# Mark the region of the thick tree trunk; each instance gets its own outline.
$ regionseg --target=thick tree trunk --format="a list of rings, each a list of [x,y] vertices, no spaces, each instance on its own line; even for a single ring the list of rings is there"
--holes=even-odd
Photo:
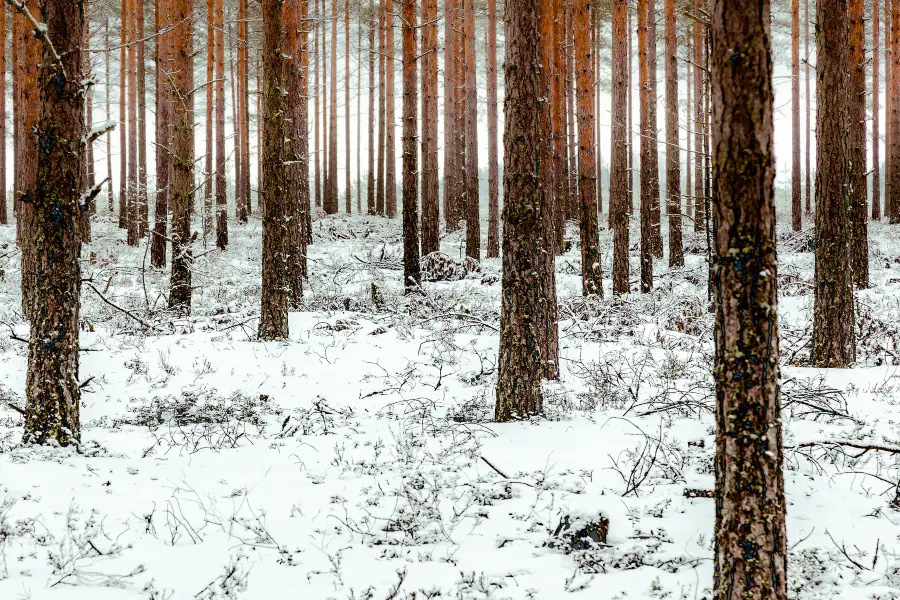
[[[881,0],[874,0],[873,7],[872,28],[873,32],[872,71],[872,85],[873,93],[872,97],[873,115],[872,160],[873,165],[872,188],[872,210],[871,214],[872,220],[881,220],[881,180],[880,175],[881,171],[880,158],[880,85],[879,81],[880,69],[879,61],[880,57],[880,29],[879,8]]]
[[[155,20],[157,38],[155,40],[157,69],[156,86],[156,183],[154,226],[150,244],[150,257],[151,265],[158,268],[164,267],[166,263],[166,251],[167,225],[172,170],[171,149],[171,136],[169,131],[173,114],[170,82],[171,78],[172,34],[168,30],[171,25],[171,0],[157,0]]]
[[[705,230],[705,205],[703,187],[705,176],[703,166],[706,151],[705,147],[703,103],[703,74],[702,70],[704,45],[702,32],[703,26],[700,22],[695,20],[693,24],[693,58],[694,68],[693,89],[694,95],[694,140],[695,144],[694,187],[694,232],[701,232]],[[704,0],[696,0],[695,9],[698,13],[704,9]]]
[[[542,302],[551,301],[542,297],[541,241],[544,237],[542,211],[546,189],[540,176],[535,177],[534,159],[545,133],[540,100],[547,92],[541,67],[541,43],[539,28],[542,5],[532,0],[507,0],[505,14],[507,53],[504,66],[506,74],[505,130],[503,260],[501,326],[495,419],[505,421],[540,413],[542,409],[541,378],[545,370],[542,366],[541,326]]]
[[[262,248],[262,276],[259,336],[262,340],[286,339],[288,335],[288,310],[289,306],[288,279],[290,273],[286,251],[290,238],[287,227],[291,217],[285,195],[285,161],[284,38],[282,24],[282,9],[284,0],[263,0],[263,35],[262,50],[263,74],[262,78],[263,112],[261,116],[263,123],[263,140],[262,155],[263,167]]]
[[[5,5],[0,10],[0,42],[0,115],[4,115],[0,120],[0,139],[5,141],[0,146],[0,224],[8,224],[7,197],[6,152],[6,62],[6,26],[6,17],[7,9]]]
[[[118,227],[124,229],[128,228],[128,117],[127,113],[128,89],[128,36],[130,16],[128,8],[130,0],[121,0],[120,71],[119,121],[118,125],[120,137],[119,151],[120,155],[120,183],[119,212]]]
[[[336,214],[339,209],[338,184],[338,167],[337,140],[338,132],[337,109],[337,36],[338,14],[337,0],[332,0],[331,53],[330,72],[330,112],[329,151],[328,155],[329,159],[328,178],[329,190],[328,194],[329,202],[325,208],[327,214]]]
[[[575,0],[573,13],[574,51],[578,67],[576,77],[578,104],[578,186],[580,210],[580,227],[583,295],[603,295],[602,265],[597,220],[596,180],[594,152],[594,65],[593,48],[591,44],[591,12],[589,0]]]
[[[303,279],[307,274],[306,252],[309,233],[306,229],[309,207],[308,120],[307,102],[308,84],[306,45],[306,34],[308,6],[307,0],[286,0],[283,5],[284,52],[287,58],[284,65],[285,104],[284,135],[285,160],[283,205],[285,216],[283,250],[286,270],[287,301],[289,309],[298,309],[302,306],[303,290]]]
[[[379,49],[378,53],[379,73],[379,96],[378,151],[376,213],[380,216],[385,216],[385,195],[386,151],[386,104],[386,78],[385,67],[386,63],[385,52],[386,37],[385,30],[385,0],[379,0],[378,19]]]
[[[241,196],[240,184],[241,178],[241,131],[239,115],[240,109],[239,78],[237,74],[237,39],[235,34],[234,19],[229,19],[228,30],[229,76],[231,80],[230,85],[232,97],[232,114],[234,133],[233,151],[235,174],[234,184],[235,188],[235,215],[239,216],[239,200]]]
[[[849,178],[850,208],[851,264],[853,281],[858,290],[869,287],[867,212],[868,192],[867,187],[866,102],[865,9],[863,0],[849,0],[850,32],[850,64],[849,126],[848,144],[850,152]]]
[[[135,41],[138,35],[137,26],[137,6],[138,0],[128,0],[128,148],[128,172],[127,193],[128,211],[127,234],[126,240],[129,246],[137,246],[140,239],[140,210],[138,193],[139,177],[138,123],[137,110],[138,106],[137,87],[137,45]]]
[[[225,250],[228,244],[227,196],[225,139],[225,80],[224,57],[225,53],[224,44],[224,11],[223,0],[215,0],[216,25],[215,40],[216,59],[215,64],[215,89],[216,137],[215,195],[216,213],[216,245],[218,249]]]
[[[884,200],[885,204],[883,212],[885,217],[890,214],[891,193],[892,142],[893,114],[893,58],[893,17],[892,0],[885,0],[884,28],[885,48],[884,54],[885,64],[885,144],[884,171]]]
[[[693,82],[692,49],[691,36],[686,34],[686,91],[687,95],[686,104],[686,135],[685,190],[685,210],[684,214],[688,217],[689,221],[693,218],[693,207],[694,203],[693,192],[693,166],[696,158],[694,152],[692,144],[693,138],[693,125],[692,112],[693,108],[692,97]]]
[[[809,0],[804,0],[804,41],[805,63],[804,67],[805,75],[805,83],[806,125],[805,130],[806,134],[805,171],[805,183],[806,193],[805,210],[807,215],[811,214],[812,181],[811,172],[811,143],[812,137],[811,114],[810,58],[810,53],[809,30],[810,26],[809,11]]]
[[[646,294],[652,290],[653,282],[653,226],[652,222],[653,186],[652,181],[655,166],[652,161],[652,148],[655,131],[651,123],[651,104],[656,99],[651,99],[652,89],[650,82],[651,47],[649,22],[652,16],[650,5],[654,0],[637,0],[637,23],[639,67],[640,113],[640,254],[641,276],[641,291]]]
[[[892,3],[891,47],[892,75],[891,79],[890,108],[891,119],[890,134],[890,150],[889,154],[890,170],[888,177],[890,184],[888,199],[887,216],[891,224],[900,223],[900,135],[895,135],[900,129],[900,104],[896,100],[900,95],[900,1]]]
[[[350,56],[351,52],[350,43],[350,4],[349,0],[345,0],[346,4],[345,9],[345,81],[344,85],[345,89],[345,139],[346,144],[345,149],[346,162],[345,169],[345,191],[346,199],[345,204],[346,214],[351,214],[352,197],[351,190],[351,130],[350,107],[350,91],[351,85]]]
[[[487,69],[486,73],[488,154],[488,199],[489,203],[487,257],[492,258],[499,257],[500,244],[499,235],[499,172],[498,139],[497,72],[497,29],[496,0],[488,0],[488,23],[486,35]]]
[[[466,180],[465,184],[466,194],[466,255],[477,260],[481,259],[481,237],[480,204],[478,166],[478,133],[475,26],[475,11],[474,0],[464,0],[465,10],[464,20],[465,42],[465,82],[466,104],[465,123],[466,135],[465,164]]]
[[[800,111],[800,73],[799,36],[800,0],[792,0],[791,6],[792,74],[791,86],[792,94],[791,108],[792,122],[792,162],[791,185],[792,227],[793,231],[801,231],[802,221],[801,172]]]
[[[105,76],[105,84],[106,88],[105,97],[105,114],[107,122],[111,121],[112,117],[111,108],[111,77],[110,73],[111,69],[110,64],[111,62],[109,16],[104,23],[105,47],[107,51],[104,54]],[[106,140],[106,164],[107,182],[106,187],[107,203],[107,207],[110,214],[114,214],[113,174],[112,161],[111,131],[107,131],[105,136]]]
[[[194,185],[194,107],[192,58],[193,54],[193,28],[192,24],[193,0],[172,0],[171,7],[173,29],[170,34],[172,38],[172,90],[174,131],[172,145],[173,168],[171,189],[172,209],[172,266],[170,284],[169,308],[188,315],[191,307],[191,277],[192,259],[190,222]]]
[[[314,13],[311,26],[313,31],[313,40],[312,44],[313,52],[312,66],[313,76],[313,87],[312,91],[313,99],[313,188],[314,206],[317,208],[322,206],[322,191],[320,165],[320,124],[319,97],[320,93],[319,86],[319,60],[320,56],[318,40],[319,36],[319,19],[318,0],[312,0]]]
[[[402,216],[404,255],[404,286],[408,291],[419,290],[421,280],[418,211],[418,162],[417,157],[418,147],[417,49],[417,9],[415,0],[401,0],[403,76],[402,205]]]
[[[675,0],[665,0],[665,61],[666,83],[666,163],[667,207],[669,238],[669,268],[684,267],[682,237],[681,202],[681,184],[680,143],[678,116],[679,112],[678,81],[677,40],[675,6]]]
[[[649,88],[650,161],[651,171],[649,180],[651,191],[650,209],[651,213],[651,245],[653,256],[659,259],[663,258],[663,243],[661,229],[661,194],[659,176],[659,141],[658,114],[657,55],[656,0],[649,0],[648,15],[649,69],[649,77],[648,82]]]
[[[817,152],[816,186],[815,259],[815,286],[812,361],[815,366],[838,368],[851,366],[855,360],[855,325],[850,256],[849,171],[850,151],[847,133],[850,127],[848,107],[850,92],[849,65],[848,8],[845,0],[818,0],[816,36],[817,48],[817,148],[829,148],[829,152]]]
[[[565,17],[564,0],[550,0],[549,4],[545,5],[545,12],[549,12],[549,16],[542,17],[542,39],[546,47],[545,51],[552,53],[548,56],[546,69],[550,79],[548,83],[548,95],[550,107],[549,118],[550,122],[549,141],[551,145],[547,159],[553,167],[552,175],[545,178],[546,184],[550,186],[544,219],[551,234],[548,246],[556,256],[563,253],[566,221],[566,166],[567,160],[566,147],[564,79],[565,75],[565,56],[563,50],[565,31],[564,21]]]
[[[562,44],[564,72],[565,124],[567,134],[565,138],[566,143],[565,172],[565,210],[566,218],[575,221],[579,220],[580,212],[577,199],[578,166],[575,105],[574,95],[575,85],[574,36],[574,0],[564,0],[565,6],[564,40]]]
[[[455,170],[455,142],[456,134],[455,130],[456,118],[455,108],[456,104],[455,85],[455,35],[452,30],[456,11],[456,0],[444,0],[444,52],[443,56],[444,72],[444,128],[443,147],[444,151],[443,172],[444,183],[443,190],[443,198],[445,227],[448,232],[456,230],[459,218],[456,213],[454,200],[455,188],[454,184]]]
[[[240,145],[241,175],[240,189],[241,197],[237,200],[238,215],[241,222],[246,223],[251,212],[250,160],[249,99],[249,27],[248,0],[238,0],[238,62],[239,94],[241,98],[239,110],[239,116],[241,131]]]
[[[612,9],[612,94],[610,173],[610,206],[609,215],[610,227],[613,231],[613,293],[617,295],[630,293],[629,237],[630,201],[629,139],[630,133],[628,122],[628,80],[629,76],[627,19],[628,11],[628,0],[613,0]]]
[[[149,225],[149,207],[147,191],[147,153],[146,102],[147,98],[146,87],[146,71],[145,62],[146,42],[144,41],[145,33],[144,0],[136,0],[137,15],[136,32],[139,41],[136,43],[137,111],[138,172],[137,187],[138,214],[139,226],[139,237],[143,238],[148,233]]]
[[[396,172],[396,152],[395,129],[396,122],[395,109],[395,84],[394,45],[394,15],[393,0],[385,0],[386,4],[385,29],[386,40],[385,47],[385,62],[386,110],[385,114],[386,124],[386,134],[385,139],[386,147],[385,158],[386,162],[385,183],[385,212],[388,218],[395,218],[397,214]]]
[[[377,20],[373,13],[370,18],[369,25],[369,86],[368,117],[368,173],[367,196],[367,215],[377,214],[376,201],[375,156],[375,137],[374,133],[375,121],[375,74],[375,58],[377,51],[375,44],[375,32]]]
[[[216,47],[215,35],[216,19],[215,13],[216,7],[215,0],[207,0],[207,39],[206,82],[205,89],[206,95],[205,114],[206,118],[205,137],[205,175],[204,182],[202,222],[203,228],[203,243],[205,248],[209,237],[213,232],[213,220],[212,216],[213,204],[213,187],[215,179],[214,168],[214,148],[215,140],[214,117],[215,101],[214,94],[216,86],[213,82],[215,75]]]
[[[454,111],[453,170],[454,175],[452,180],[453,192],[451,200],[454,206],[454,212],[458,223],[466,217],[467,199],[466,170],[466,137],[467,133],[466,124],[466,106],[468,98],[465,85],[466,70],[465,66],[466,44],[464,17],[466,0],[456,0],[453,18],[454,58],[453,62],[454,92],[455,107]]]
[[[422,0],[422,59],[423,63],[422,76],[422,185],[421,250],[423,256],[440,250],[440,210],[438,164],[438,7],[437,0]]]
[[[779,379],[776,242],[775,235],[772,57],[769,0],[713,0],[711,16],[711,91],[713,118],[714,183],[716,344],[716,517],[713,597],[717,600],[787,600],[787,544],[786,539],[782,428],[779,393]]]
[[[635,182],[637,175],[634,165],[634,132],[633,119],[634,105],[633,82],[633,47],[634,41],[632,12],[628,9],[627,16],[627,39],[626,46],[627,68],[627,119],[628,169],[629,176],[628,183],[629,188],[628,209],[628,215],[634,214],[634,206],[639,187]]]
[[[40,112],[36,137],[32,132],[27,135],[41,139],[37,161],[36,186],[33,202],[35,259],[35,297],[37,310],[32,314],[26,383],[26,409],[23,442],[41,444],[52,441],[63,446],[80,442],[80,391],[78,377],[80,287],[81,283],[79,224],[79,207],[84,186],[83,156],[85,131],[83,57],[84,3],[66,0],[41,0],[39,13],[46,27],[46,34],[54,45],[42,44],[40,79]],[[57,51],[62,58],[58,61],[53,57]],[[28,23],[23,29],[32,29]]]

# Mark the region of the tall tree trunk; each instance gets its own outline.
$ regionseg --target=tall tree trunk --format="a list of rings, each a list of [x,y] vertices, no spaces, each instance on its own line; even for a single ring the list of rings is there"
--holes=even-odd
[[[650,106],[656,99],[651,99],[650,70],[651,63],[649,22],[652,17],[650,5],[653,0],[637,0],[637,22],[639,65],[640,115],[640,251],[641,277],[641,291],[646,294],[652,290],[653,280],[652,216],[653,190],[652,180],[654,168],[652,161],[652,137],[655,133],[650,120],[651,115]]]
[[[575,103],[574,99],[575,79],[574,42],[574,0],[565,0],[565,23],[563,48],[564,56],[564,74],[565,104],[566,113],[565,121],[568,135],[566,144],[567,154],[565,187],[566,195],[566,218],[573,220],[579,220],[580,213],[577,198],[578,165],[577,149]]]
[[[817,152],[816,184],[815,261],[815,283],[812,361],[816,367],[846,368],[855,362],[855,322],[850,258],[849,213],[849,172],[850,152],[847,136],[849,125],[848,99],[850,94],[848,66],[849,62],[848,9],[845,0],[818,0],[816,33],[817,51],[817,148],[829,148],[829,152]],[[900,15],[895,15],[895,21],[900,21]]]
[[[321,78],[322,85],[321,89],[322,99],[322,130],[323,138],[322,145],[323,193],[322,208],[327,213],[329,209],[330,199],[330,178],[329,170],[330,166],[329,153],[330,149],[329,142],[330,126],[328,96],[330,89],[328,85],[329,67],[327,41],[328,43],[327,29],[326,0],[321,0],[321,25],[322,29],[321,42],[322,69]]]
[[[128,205],[127,242],[129,246],[137,246],[140,239],[140,211],[138,193],[139,178],[138,173],[138,125],[137,110],[138,106],[137,89],[137,38],[137,6],[138,0],[128,0],[128,150],[128,178],[127,187]]]
[[[349,0],[345,0],[346,4],[345,9],[345,85],[345,134],[346,139],[345,154],[346,158],[345,173],[345,187],[346,201],[345,206],[347,215],[351,214],[351,144],[350,94],[351,81],[350,60],[350,4]]]
[[[205,87],[206,97],[205,114],[206,118],[205,137],[205,170],[202,219],[203,229],[203,243],[206,248],[208,238],[213,232],[213,221],[212,217],[213,203],[213,187],[215,179],[214,168],[214,152],[216,131],[214,127],[215,91],[216,86],[213,82],[215,77],[216,49],[216,40],[215,36],[216,20],[215,12],[216,8],[215,0],[207,0],[207,40],[206,83]]]
[[[319,94],[319,60],[320,56],[319,47],[319,5],[318,0],[312,0],[314,13],[312,21],[313,39],[312,47],[313,51],[313,124],[313,186],[314,206],[318,208],[322,206],[322,191],[320,166],[321,158],[319,142],[320,138],[320,129]]]
[[[552,11],[554,17],[552,35],[548,42],[552,44],[553,54],[550,70],[552,77],[551,109],[553,150],[552,159],[554,166],[554,176],[547,181],[554,186],[549,203],[550,207],[544,220],[552,220],[555,231],[553,242],[549,247],[557,254],[561,254],[564,249],[565,226],[568,215],[568,173],[567,130],[566,53],[565,49],[566,37],[565,17],[567,0],[553,0],[555,5]]]
[[[589,0],[575,0],[573,12],[574,53],[576,60],[572,62],[579,66],[576,75],[578,106],[578,190],[580,198],[580,227],[583,294],[603,296],[602,265],[599,243],[594,150],[594,65],[593,48],[591,44],[591,12]]]
[[[454,129],[453,153],[454,163],[453,193],[452,200],[457,221],[462,220],[467,216],[467,179],[465,154],[467,149],[466,140],[467,131],[466,126],[467,105],[468,97],[465,84],[466,72],[466,64],[465,5],[467,0],[457,0],[455,13],[453,19],[454,53],[453,68],[455,92]]]
[[[805,129],[806,135],[805,170],[806,196],[805,208],[807,216],[811,214],[812,181],[811,172],[811,140],[812,136],[811,111],[810,60],[810,53],[809,30],[810,26],[809,11],[809,0],[804,0],[804,35],[805,69],[806,125]]]
[[[792,46],[792,99],[791,104],[792,126],[792,173],[791,177],[792,193],[792,231],[800,231],[802,224],[801,171],[800,112],[800,75],[799,36],[800,0],[792,0],[791,7],[792,27],[791,32]]]
[[[501,326],[495,419],[505,421],[540,413],[542,409],[541,379],[545,370],[542,366],[543,353],[540,339],[542,303],[551,301],[542,297],[542,254],[546,251],[541,242],[544,238],[542,212],[546,190],[540,177],[534,177],[534,159],[545,133],[540,100],[548,92],[540,65],[541,59],[540,17],[546,6],[532,0],[507,0],[505,14],[507,49],[505,64],[506,80],[505,159],[504,163],[503,260]]]
[[[194,105],[192,56],[193,52],[193,0],[172,0],[171,7],[172,21],[174,28],[171,32],[172,40],[171,74],[174,130],[172,141],[172,181],[171,185],[172,215],[172,266],[170,283],[169,308],[188,315],[191,307],[191,271],[193,259],[191,245],[190,221],[194,184],[194,132],[193,125]]]
[[[83,61],[84,3],[65,0],[41,0],[39,13],[43,18],[47,37],[54,45],[43,44],[40,60],[40,115],[37,125],[37,135],[27,135],[41,139],[37,161],[36,186],[33,201],[35,260],[35,297],[37,310],[31,315],[31,332],[28,351],[24,443],[44,444],[51,441],[64,446],[80,442],[79,333],[79,320],[81,273],[80,268],[79,207],[85,183],[82,156],[84,151],[85,121]],[[22,29],[32,30],[29,22]]]
[[[628,15],[628,0],[612,0],[612,95],[610,173],[610,197],[609,224],[613,231],[613,293],[617,295],[630,293],[629,236],[629,205],[631,194],[629,183],[631,175],[629,168],[629,143],[630,131],[628,123],[629,70],[628,49],[629,36],[627,27]]]
[[[703,25],[695,19],[693,25],[693,52],[694,74],[693,80],[695,149],[694,182],[694,232],[701,232],[705,230],[705,205],[703,189],[703,182],[705,178],[703,166],[706,152],[705,147],[703,101],[703,74],[702,70],[703,56]],[[704,0],[696,0],[695,9],[699,14],[704,8]]]
[[[628,215],[634,214],[634,202],[639,190],[639,186],[635,184],[636,171],[634,167],[634,142],[633,109],[634,105],[633,82],[633,22],[631,9],[627,13],[627,42],[626,46],[627,66],[627,124],[628,134],[627,138],[628,150],[628,171],[629,175],[628,184],[629,194],[628,203]]]
[[[107,123],[112,120],[111,105],[111,90],[110,59],[111,51],[110,38],[109,17],[106,17],[104,24],[104,31],[106,52],[104,52],[105,80],[105,114]],[[106,187],[107,203],[107,207],[110,214],[114,214],[113,174],[112,161],[111,131],[108,130],[105,135],[106,141],[106,164],[107,182]]]
[[[4,140],[0,147],[0,224],[8,224],[7,196],[6,153],[6,45],[7,29],[6,16],[7,10],[5,6],[0,9],[0,46],[0,116],[0,139]]]
[[[693,105],[692,100],[693,79],[692,52],[692,39],[690,35],[685,35],[686,45],[686,91],[687,95],[686,104],[686,135],[685,190],[685,214],[690,221],[693,217],[693,207],[694,203],[693,190],[693,165],[696,158],[692,144],[693,137],[692,116]]]
[[[403,75],[403,98],[402,215],[404,255],[404,287],[408,290],[418,290],[421,282],[418,217],[418,189],[417,130],[418,126],[417,93],[417,9],[415,0],[401,0]]]
[[[669,268],[675,268],[684,266],[682,238],[680,141],[678,117],[679,111],[677,41],[675,6],[675,0],[665,0],[665,28],[666,114],[666,165],[667,207],[669,238]]]
[[[367,215],[377,214],[376,201],[375,156],[375,137],[374,133],[375,121],[375,92],[376,88],[375,79],[376,72],[375,67],[375,58],[377,51],[375,44],[375,32],[377,20],[374,9],[374,3],[370,0],[369,7],[370,12],[369,31],[369,77],[368,120],[368,171],[367,194]]]
[[[885,0],[884,30],[885,44],[884,58],[885,62],[885,146],[884,169],[884,198],[885,202],[884,211],[885,217],[890,215],[892,176],[892,153],[893,103],[894,81],[893,74],[893,15],[892,0]]]
[[[890,183],[889,198],[887,210],[889,222],[893,224],[900,223],[900,136],[894,134],[900,130],[900,104],[896,101],[900,94],[900,1],[892,4],[891,54],[892,68],[890,103],[891,122],[890,129],[890,150],[889,154],[890,168],[888,179]]]
[[[437,0],[422,0],[422,63],[422,191],[421,250],[423,256],[440,250],[440,210],[438,166],[438,7]]]
[[[119,130],[120,136],[120,190],[118,227],[124,229],[128,227],[128,119],[127,113],[128,99],[128,33],[130,25],[129,6],[131,0],[121,0],[120,74]]]
[[[659,130],[658,126],[657,55],[656,0],[650,0],[648,9],[649,75],[648,83],[649,89],[650,159],[651,171],[649,181],[651,188],[651,200],[650,204],[651,216],[651,245],[653,256],[659,259],[663,259],[663,245],[661,229],[661,195],[659,177]]]
[[[283,199],[285,220],[283,224],[283,251],[286,271],[287,301],[289,309],[298,309],[302,306],[303,290],[303,279],[306,274],[306,255],[308,234],[305,230],[309,205],[309,185],[307,103],[306,34],[307,0],[285,0],[283,5],[284,53],[287,58],[284,64],[284,84],[285,88],[284,107],[284,139],[285,158],[284,175],[285,181]]]
[[[227,197],[225,138],[225,79],[224,58],[225,54],[224,37],[224,0],[215,0],[216,25],[215,40],[216,59],[215,64],[215,72],[216,154],[215,181],[216,187],[216,245],[218,249],[225,250],[228,244]],[[304,93],[302,97],[304,103],[306,97]]]
[[[385,158],[386,162],[385,185],[385,214],[391,219],[397,216],[396,167],[396,153],[395,130],[396,120],[395,111],[395,76],[394,53],[394,15],[393,0],[386,0],[385,33],[386,37],[385,52],[385,63],[386,75],[385,79],[386,91],[386,149]]]
[[[138,172],[137,186],[137,192],[139,227],[139,237],[143,238],[148,233],[149,219],[149,214],[147,190],[147,151],[146,104],[147,95],[146,90],[146,70],[145,55],[146,51],[145,30],[144,0],[136,0],[137,16],[136,29],[138,40],[136,45],[137,109]]]
[[[868,193],[867,189],[866,114],[866,69],[865,46],[865,8],[863,0],[849,0],[850,32],[850,64],[849,127],[848,144],[850,152],[849,179],[850,207],[851,265],[853,282],[858,289],[866,289],[869,284],[867,213]]]
[[[385,0],[379,0],[378,21],[379,47],[378,57],[379,69],[379,105],[377,187],[376,206],[376,215],[385,216],[385,183],[386,161],[385,157],[386,145],[386,99],[385,46],[386,42],[385,25]]]
[[[873,35],[872,68],[872,86],[873,92],[872,96],[873,114],[872,158],[873,166],[872,189],[872,210],[871,214],[872,220],[881,220],[881,200],[880,191],[881,181],[880,174],[881,170],[880,159],[880,85],[879,81],[880,69],[879,61],[880,55],[880,29],[879,8],[881,0],[874,0],[872,24]]]
[[[362,189],[361,150],[362,146],[361,142],[362,138],[362,90],[363,50],[362,0],[357,0],[357,26],[358,24],[357,53],[358,62],[357,71],[357,122],[356,126],[357,138],[356,152],[357,172],[357,214],[362,216]]]
[[[291,217],[285,195],[285,147],[284,38],[282,24],[282,8],[285,0],[263,0],[263,42],[262,51],[263,73],[262,78],[263,112],[261,116],[263,135],[262,157],[264,174],[262,178],[264,201],[261,209],[263,225],[262,232],[262,276],[259,336],[262,340],[286,339],[288,335],[289,281],[289,270],[286,251],[290,239],[288,225]]]
[[[478,166],[478,131],[476,65],[475,18],[474,0],[464,0],[465,6],[464,28],[465,34],[465,80],[466,106],[465,122],[466,134],[466,213],[467,232],[466,243],[466,255],[477,260],[481,259],[480,200]]]
[[[716,513],[713,597],[717,600],[787,600],[787,546],[786,538],[782,427],[779,390],[776,238],[775,233],[772,59],[769,0],[713,0],[711,18],[711,89],[715,162],[714,190],[716,323],[715,336],[716,424]]]
[[[239,206],[241,195],[240,185],[241,177],[241,131],[239,115],[240,111],[239,105],[241,100],[239,92],[237,69],[237,42],[234,24],[235,19],[229,19],[228,32],[229,76],[231,80],[230,85],[232,97],[232,115],[234,131],[233,152],[235,172],[234,186],[235,190],[235,215],[238,216],[240,211]]]
[[[248,0],[238,0],[238,61],[239,93],[241,100],[239,109],[240,113],[239,117],[242,134],[240,139],[241,147],[240,155],[241,163],[241,176],[240,191],[242,195],[237,202],[240,222],[246,223],[251,212],[250,162],[249,97],[249,27]]]
[[[337,39],[338,11],[337,0],[332,0],[331,56],[331,72],[330,123],[329,146],[329,194],[330,202],[325,212],[333,214],[338,212],[339,205],[338,190],[338,168],[337,139],[338,133],[337,110]]]
[[[499,237],[499,172],[498,139],[497,72],[497,29],[496,0],[488,0],[488,23],[486,35],[487,69],[486,77],[487,107],[488,159],[488,195],[489,207],[487,253],[487,258],[494,258],[499,257],[500,242]]]
[[[452,30],[456,9],[456,0],[444,0],[444,54],[443,58],[444,70],[444,128],[443,147],[444,151],[443,172],[444,177],[443,198],[445,227],[448,232],[455,231],[458,223],[458,216],[455,211],[454,196],[455,159],[454,155],[455,145],[455,108],[456,104],[454,68],[455,62],[455,35]]]
[[[171,87],[170,81],[174,74],[171,69],[173,34],[168,30],[171,26],[171,0],[156,0],[155,23],[157,36],[155,41],[157,72],[156,83],[156,147],[155,151],[156,169],[156,183],[154,226],[150,244],[150,259],[152,267],[163,268],[166,262],[167,223],[171,191],[172,161],[171,147],[172,137],[170,133],[171,122],[173,117]]]

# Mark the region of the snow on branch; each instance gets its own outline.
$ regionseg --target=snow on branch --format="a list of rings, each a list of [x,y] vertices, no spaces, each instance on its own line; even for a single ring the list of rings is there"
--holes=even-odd
[[[60,55],[57,52],[51,41],[47,35],[47,25],[39,21],[33,16],[25,5],[25,0],[6,0],[6,2],[14,10],[25,16],[34,28],[34,36],[46,44],[55,62],[64,73]]]

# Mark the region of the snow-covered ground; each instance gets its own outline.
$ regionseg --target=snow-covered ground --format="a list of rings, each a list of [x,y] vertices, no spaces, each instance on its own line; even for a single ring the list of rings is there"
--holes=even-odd
[[[0,229],[3,276],[0,287],[0,486],[0,599],[213,598],[407,599],[710,598],[713,500],[685,497],[685,489],[708,490],[713,486],[711,331],[702,238],[687,237],[688,267],[671,273],[658,261],[656,289],[651,295],[587,301],[580,297],[578,250],[557,259],[563,379],[546,387],[546,418],[502,425],[492,422],[499,313],[499,260],[483,260],[481,271],[462,281],[425,284],[426,296],[401,296],[399,222],[361,217],[316,220],[305,311],[290,315],[291,341],[265,344],[255,340],[259,295],[259,221],[232,228],[229,251],[203,253],[194,267],[194,315],[176,319],[164,312],[168,273],[149,270],[146,248],[127,248],[113,222],[98,216],[92,243],[85,247],[84,275],[119,311],[85,286],[82,313],[83,450],[20,447],[21,418],[7,403],[24,404],[26,345],[28,330],[19,313],[19,267],[12,226]],[[798,598],[900,598],[900,464],[893,453],[801,443],[838,440],[900,446],[900,259],[896,231],[877,223],[871,226],[872,289],[860,294],[860,366],[828,373],[808,367],[813,259],[802,239],[782,233],[779,249],[791,596]],[[561,520],[602,516],[610,519],[609,545],[572,552],[553,534]],[[444,239],[444,248],[458,257],[459,234]],[[610,261],[608,232],[603,232],[606,275]]]

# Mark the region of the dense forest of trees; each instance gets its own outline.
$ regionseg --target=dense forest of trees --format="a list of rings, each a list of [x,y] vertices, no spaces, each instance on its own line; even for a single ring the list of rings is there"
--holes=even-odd
[[[900,2],[852,0],[783,0],[790,24],[774,23],[769,0],[287,0],[94,0],[6,0],[0,15],[0,108],[6,109],[6,66],[11,66],[12,134],[13,180],[12,208],[22,259],[22,312],[30,321],[25,439],[69,445],[80,440],[78,367],[81,245],[89,241],[93,215],[110,214],[130,247],[147,243],[151,268],[169,270],[169,309],[191,315],[193,258],[207,246],[224,253],[253,216],[263,223],[259,340],[288,339],[288,311],[301,310],[314,218],[341,212],[394,220],[403,241],[403,285],[407,294],[422,294],[422,259],[447,247],[445,235],[464,231],[460,251],[469,259],[502,258],[502,297],[495,416],[499,422],[542,414],[542,381],[560,377],[555,258],[577,243],[583,295],[650,293],[664,255],[671,271],[683,267],[685,242],[706,246],[712,308],[715,312],[717,427],[715,573],[716,598],[785,598],[787,549],[778,363],[773,27],[790,37],[790,225],[795,232],[814,224],[815,281],[811,363],[823,367],[852,367],[855,361],[854,292],[868,287],[868,220],[900,221],[900,105]],[[599,231],[605,221],[612,233],[611,273],[604,273]],[[631,224],[638,225],[638,280],[631,275]],[[601,95],[610,99],[611,128],[600,127]],[[885,83],[885,122],[879,117],[880,82]],[[113,174],[113,131],[117,127],[119,161]],[[487,195],[481,195],[480,165],[487,166]],[[0,162],[0,184],[6,189],[5,144]],[[11,217],[2,195],[0,224]],[[577,240],[567,238],[566,224],[578,229]],[[5,60],[8,23],[12,59]]]

